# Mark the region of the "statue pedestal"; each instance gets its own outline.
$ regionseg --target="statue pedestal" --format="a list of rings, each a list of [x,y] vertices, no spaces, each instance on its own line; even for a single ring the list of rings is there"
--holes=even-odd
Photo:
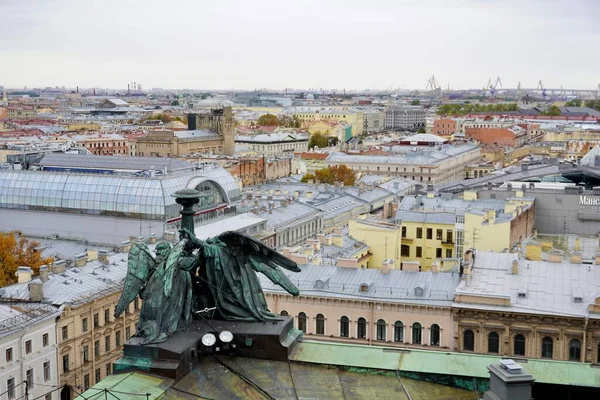
[[[124,345],[123,357],[116,361],[114,365],[114,373],[139,370],[178,380],[184,376],[196,366],[200,357],[210,356],[211,353],[272,360],[277,361],[286,361],[294,346],[303,333],[293,327],[293,321],[291,317],[287,317],[282,321],[274,323],[220,321],[212,320],[206,321],[194,319],[188,328],[178,331],[161,344],[141,345],[139,338],[133,337]],[[217,340],[213,346],[207,347],[202,344],[202,337],[208,333],[212,333],[216,336]],[[233,340],[229,343],[223,343],[218,339],[221,331],[230,331],[233,335]]]

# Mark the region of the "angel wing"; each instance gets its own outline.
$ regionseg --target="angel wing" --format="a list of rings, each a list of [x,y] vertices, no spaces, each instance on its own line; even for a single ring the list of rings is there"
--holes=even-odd
[[[139,242],[133,246],[129,252],[128,261],[128,268],[123,289],[118,303],[115,309],[115,317],[118,317],[135,298],[139,293],[142,288],[147,282],[152,272],[156,267],[156,261],[145,243]]]
[[[219,235],[217,239],[224,243],[229,254],[241,261],[246,261],[256,272],[260,272],[266,276],[274,283],[279,285],[289,293],[295,296],[299,296],[299,290],[288,278],[279,267],[286,269],[293,272],[300,272],[297,263],[272,250],[263,244],[253,239],[232,231],[228,231]]]
[[[182,239],[176,244],[170,252],[165,265],[165,275],[163,279],[163,288],[165,297],[169,297],[172,291],[173,279],[178,264],[183,254],[187,244],[188,240],[186,239]]]

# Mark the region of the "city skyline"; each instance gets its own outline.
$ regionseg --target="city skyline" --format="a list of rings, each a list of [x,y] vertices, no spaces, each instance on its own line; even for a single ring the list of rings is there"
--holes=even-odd
[[[0,12],[11,17],[6,22],[0,44],[7,61],[0,64],[0,85],[10,88],[54,86],[126,89],[127,83],[137,81],[145,88],[228,90],[311,88],[359,90],[424,89],[430,76],[434,74],[443,89],[476,89],[484,87],[490,77],[500,76],[505,87],[515,88],[519,81],[525,88],[535,88],[541,79],[548,88],[595,89],[600,79],[594,69],[600,58],[592,49],[600,37],[600,28],[594,25],[593,18],[600,10],[600,5],[592,1],[579,1],[575,5],[560,0],[549,2],[485,1],[467,0],[447,2],[437,0],[390,2],[331,1],[323,4],[314,1],[286,4],[272,1],[246,2],[228,1],[206,4],[178,0],[169,4],[171,12],[166,14],[158,1],[120,3],[112,0],[100,3],[57,0],[37,4],[33,0],[19,1],[9,0],[0,5]]]

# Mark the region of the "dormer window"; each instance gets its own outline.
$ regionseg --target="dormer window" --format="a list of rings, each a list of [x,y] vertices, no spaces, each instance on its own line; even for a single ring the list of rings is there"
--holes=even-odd
[[[360,292],[368,292],[369,288],[370,287],[366,284],[361,284],[360,287]]]
[[[421,287],[416,287],[414,291],[416,297],[423,297],[424,293],[424,289]]]

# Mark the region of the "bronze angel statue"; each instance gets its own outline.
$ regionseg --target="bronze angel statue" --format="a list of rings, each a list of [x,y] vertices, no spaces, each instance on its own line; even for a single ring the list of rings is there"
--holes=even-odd
[[[259,242],[235,232],[225,232],[218,236],[205,241],[198,239],[189,229],[181,229],[180,241],[174,246],[167,242],[160,242],[156,247],[156,258],[152,254],[145,243],[136,243],[129,252],[128,269],[121,297],[115,309],[115,316],[119,316],[139,294],[142,303],[136,336],[145,344],[162,342],[178,329],[186,328],[198,310],[215,309],[211,318],[234,321],[254,321],[258,322],[277,321],[282,318],[270,312],[256,273],[260,272],[294,296],[300,293],[279,267],[295,272],[300,272],[297,264]]]

